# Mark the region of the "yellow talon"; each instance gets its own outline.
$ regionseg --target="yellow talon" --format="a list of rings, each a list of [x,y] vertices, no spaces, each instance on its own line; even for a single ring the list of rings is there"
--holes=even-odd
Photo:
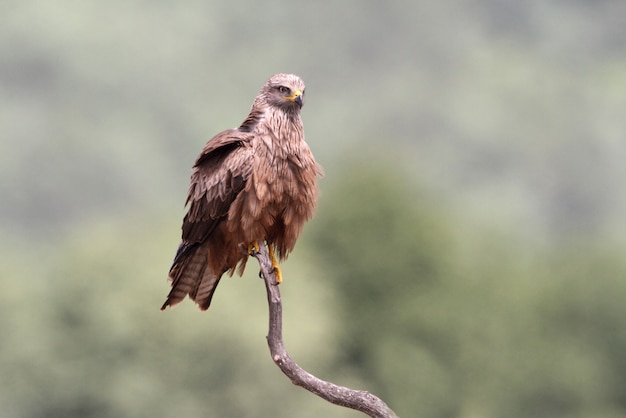
[[[271,260],[272,264],[272,268],[276,276],[276,283],[279,284],[282,282],[282,273],[278,262],[275,256],[273,248],[271,244],[269,245],[268,246],[268,254]]]
[[[260,252],[260,248],[258,242],[254,241],[248,244],[248,254],[253,256]]]

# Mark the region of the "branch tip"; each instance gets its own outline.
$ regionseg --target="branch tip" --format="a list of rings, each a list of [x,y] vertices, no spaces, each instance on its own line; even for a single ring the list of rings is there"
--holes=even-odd
[[[257,259],[261,268],[260,276],[264,279],[266,288],[269,308],[269,331],[267,337],[268,344],[272,358],[281,370],[294,384],[303,388],[334,404],[354,409],[376,418],[398,418],[396,414],[380,399],[369,392],[350,389],[320,379],[305,371],[292,360],[285,348],[282,338],[282,306],[276,274],[268,253],[267,245],[260,245],[259,251],[251,255]]]

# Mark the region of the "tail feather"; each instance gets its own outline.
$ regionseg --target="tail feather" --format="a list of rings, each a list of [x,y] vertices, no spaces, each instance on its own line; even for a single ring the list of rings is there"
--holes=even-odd
[[[173,306],[182,301],[187,295],[198,304],[201,310],[205,310],[209,307],[213,294],[222,275],[213,273],[208,262],[208,248],[206,244],[192,248],[187,248],[183,256],[177,255],[173,266],[170,271],[169,278],[172,283],[172,288],[165,302],[161,308],[162,311],[169,306]]]
[[[190,296],[199,306],[200,310],[207,310],[209,307],[214,293],[221,277],[221,275],[217,275],[212,272],[210,268],[206,268],[202,276],[201,280],[198,281],[198,286]]]

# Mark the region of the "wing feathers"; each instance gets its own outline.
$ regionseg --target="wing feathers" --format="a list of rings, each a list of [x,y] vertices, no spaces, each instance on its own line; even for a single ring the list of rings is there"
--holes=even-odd
[[[201,309],[207,309],[222,272],[231,266],[219,265],[230,262],[226,257],[215,254],[209,256],[211,245],[210,238],[219,224],[228,216],[229,208],[244,188],[251,173],[252,167],[250,160],[252,153],[249,144],[249,137],[236,130],[229,130],[221,133],[208,142],[194,166],[187,201],[188,211],[183,221],[182,232],[182,240],[170,271],[170,278],[173,287],[162,309],[180,302],[187,294],[198,303]]]

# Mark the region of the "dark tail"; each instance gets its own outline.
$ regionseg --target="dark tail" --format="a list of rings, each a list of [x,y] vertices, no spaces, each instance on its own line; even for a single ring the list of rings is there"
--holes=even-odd
[[[221,272],[218,274],[213,272],[208,263],[208,244],[198,245],[186,245],[183,243],[179,248],[172,267],[169,274],[169,279],[172,283],[172,288],[165,302],[161,308],[163,310],[169,306],[173,306],[182,301],[187,295],[196,302],[201,310],[206,310],[210,305],[213,295],[221,277]]]

